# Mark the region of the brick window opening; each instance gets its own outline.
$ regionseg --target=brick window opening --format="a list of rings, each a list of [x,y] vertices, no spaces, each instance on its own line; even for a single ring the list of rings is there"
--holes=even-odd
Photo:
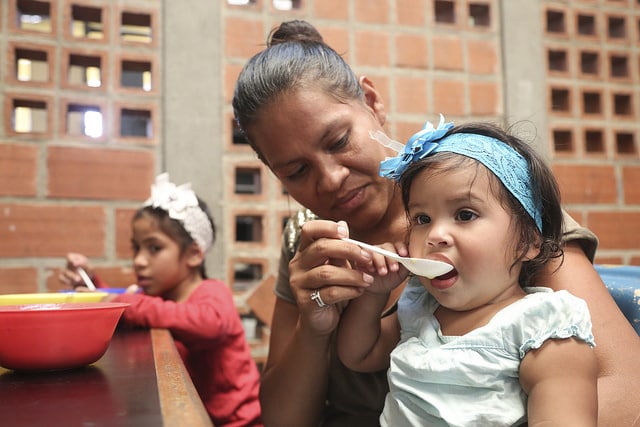
[[[76,38],[103,39],[104,35],[102,15],[102,9],[100,8],[72,5],[71,10],[71,35]]]
[[[299,0],[274,0],[272,1],[273,7],[277,10],[283,10],[283,11],[299,9],[301,6],[301,1]]]
[[[125,108],[121,110],[120,121],[120,135],[123,137],[135,137],[152,138],[152,127],[151,112],[147,110],[127,109]]]
[[[604,153],[605,151],[604,147],[603,132],[598,130],[586,130],[585,133],[585,151],[588,153]]]
[[[234,119],[231,120],[232,124],[232,144],[235,145],[247,145],[249,144],[243,133],[239,127],[237,121]]]
[[[252,5],[256,3],[256,0],[227,0],[227,4],[234,6],[247,6]]]
[[[45,1],[27,0],[17,0],[17,15],[18,25],[20,29],[33,31],[50,33],[52,31],[50,3]]]
[[[581,52],[580,57],[580,65],[581,73],[587,75],[597,75],[599,70],[599,57],[598,53],[594,52]]]
[[[469,14],[470,26],[475,27],[488,27],[491,25],[490,8],[488,4],[478,3],[471,3],[469,6]]]
[[[152,41],[151,15],[138,13],[123,12],[121,16],[121,28],[120,32],[122,40],[126,41],[148,43]]]
[[[553,136],[554,150],[557,152],[562,152],[566,153],[574,151],[573,140],[573,136],[571,130],[553,130]]]
[[[237,168],[235,172],[235,194],[261,194],[261,172],[259,168]]]
[[[628,77],[629,74],[628,69],[628,60],[626,56],[612,55],[610,58],[610,72],[612,77]]]
[[[547,10],[546,15],[546,26],[547,32],[552,33],[565,33],[566,30],[565,25],[565,14],[561,11]]]
[[[91,87],[100,87],[102,82],[101,79],[102,75],[101,68],[101,58],[81,55],[71,54],[69,58],[68,76],[67,77],[69,84],[74,85],[81,85]]]
[[[619,154],[636,154],[636,145],[634,140],[634,136],[632,133],[624,132],[615,133],[616,152]]]
[[[435,21],[439,23],[453,24],[456,21],[455,16],[455,4],[453,1],[441,0],[436,0],[434,4],[434,11]]]
[[[236,217],[236,233],[235,240],[238,242],[261,242],[263,239],[263,232],[262,217],[260,216],[240,215]]]
[[[622,39],[626,38],[627,34],[626,27],[626,21],[624,17],[609,17],[608,22],[608,32],[609,38],[614,39]]]
[[[66,121],[66,131],[68,135],[79,136],[87,136],[93,138],[98,138],[102,136],[103,132],[102,114],[98,106],[75,104],[70,104],[67,106]]]
[[[577,19],[577,28],[578,34],[588,36],[592,36],[596,34],[595,16],[591,15],[578,14]]]
[[[240,215],[236,217],[236,242],[262,242],[262,217],[257,215]]]
[[[151,62],[144,62],[124,60],[121,64],[121,87],[137,88],[146,91],[150,91],[152,88]]]
[[[583,112],[586,114],[600,114],[602,110],[601,109],[601,97],[600,93],[594,92],[583,92]]]
[[[41,51],[25,49],[15,49],[15,78],[20,81],[45,82],[49,80],[49,72],[48,55],[46,51]]]
[[[614,94],[613,97],[614,115],[629,116],[632,114],[632,99],[631,95],[627,94]]]
[[[47,104],[43,101],[35,101],[31,100],[13,99],[12,124],[13,131],[17,133],[43,133],[47,132]]]
[[[550,49],[547,54],[548,58],[548,63],[549,71],[555,71],[566,72],[568,69],[567,52],[564,50],[556,50]]]
[[[563,112],[569,112],[570,110],[569,93],[569,89],[552,89],[551,94],[551,103],[552,111]]]
[[[263,276],[263,265],[260,263],[240,262],[236,262],[233,264],[234,272],[234,278],[232,286],[232,290],[235,292],[245,292],[249,290],[259,283]]]

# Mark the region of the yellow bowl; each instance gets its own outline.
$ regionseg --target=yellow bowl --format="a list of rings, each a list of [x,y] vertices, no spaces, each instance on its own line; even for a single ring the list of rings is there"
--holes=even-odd
[[[97,302],[101,301],[108,294],[104,292],[63,292],[61,293],[35,293],[13,294],[8,294],[0,295],[0,306],[30,304],[49,304],[70,303],[83,302],[81,303]]]

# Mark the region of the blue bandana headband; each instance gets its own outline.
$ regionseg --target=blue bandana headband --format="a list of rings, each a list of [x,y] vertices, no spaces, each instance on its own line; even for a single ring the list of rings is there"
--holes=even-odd
[[[379,131],[371,135],[372,138],[400,153],[397,157],[389,158],[381,162],[379,175],[397,181],[405,171],[411,163],[427,157],[438,152],[449,152],[459,154],[477,160],[491,171],[520,203],[535,222],[539,230],[542,231],[541,209],[535,203],[531,189],[531,182],[527,161],[516,151],[512,147],[497,139],[478,134],[458,133],[442,138],[454,125],[450,122],[445,124],[441,114],[439,126],[435,129],[430,122],[426,123],[424,128],[410,138],[405,146],[386,137],[383,133]]]

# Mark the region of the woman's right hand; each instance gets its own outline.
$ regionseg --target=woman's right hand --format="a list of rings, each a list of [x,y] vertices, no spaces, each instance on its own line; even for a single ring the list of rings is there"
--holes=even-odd
[[[93,271],[86,256],[78,253],[67,253],[67,261],[65,269],[59,274],[58,280],[72,288],[84,287],[85,286],[84,282],[78,272],[78,268],[83,268],[91,278],[93,275]]]
[[[343,221],[337,222],[322,220],[316,220],[305,223],[302,228],[297,252],[289,264],[290,284],[296,299],[301,322],[317,335],[330,334],[337,326],[341,313],[348,301],[361,295],[373,280],[372,276],[365,272],[352,268],[352,262],[364,265],[371,263],[371,255],[355,245],[339,240],[343,237],[348,237],[348,225]],[[311,298],[314,291],[318,291],[321,299],[327,306],[321,307]]]

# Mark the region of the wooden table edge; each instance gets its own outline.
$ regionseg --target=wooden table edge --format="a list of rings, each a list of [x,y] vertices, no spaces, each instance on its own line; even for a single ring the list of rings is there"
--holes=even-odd
[[[172,426],[183,425],[193,427],[205,426],[209,427],[214,426],[198,394],[178,352],[170,332],[165,329],[151,329],[151,336],[162,416],[165,426]]]

